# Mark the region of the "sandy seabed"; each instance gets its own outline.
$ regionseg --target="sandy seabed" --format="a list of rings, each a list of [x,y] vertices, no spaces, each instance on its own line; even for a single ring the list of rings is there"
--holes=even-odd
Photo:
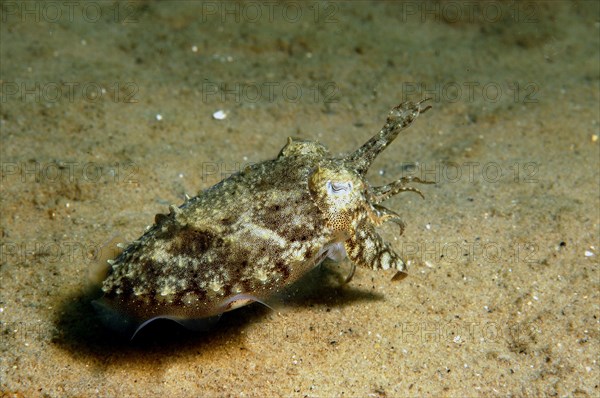
[[[255,396],[366,397],[443,396],[596,396],[600,395],[599,338],[599,146],[600,19],[599,2],[276,2],[219,3],[215,2],[1,2],[1,136],[0,389],[3,397]],[[426,200],[405,192],[385,204],[401,214],[408,227],[400,238],[392,226],[379,230],[409,264],[409,277],[397,283],[389,272],[360,269],[348,286],[336,282],[345,265],[327,264],[311,273],[278,314],[257,304],[228,313],[209,333],[194,333],[168,322],[153,323],[130,343],[102,327],[89,303],[96,296],[88,281],[90,272],[113,240],[132,241],[171,203],[180,204],[185,194],[193,195],[248,164],[275,157],[289,135],[321,141],[336,155],[354,150],[380,128],[390,108],[401,101],[431,97],[433,107],[380,156],[370,172],[369,181],[376,186],[410,174],[437,181],[435,186],[421,186]]]

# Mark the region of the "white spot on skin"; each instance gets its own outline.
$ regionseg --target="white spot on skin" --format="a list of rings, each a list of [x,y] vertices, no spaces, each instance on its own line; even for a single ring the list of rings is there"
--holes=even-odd
[[[279,246],[283,248],[289,243],[278,234],[274,231],[261,227],[255,226],[249,230],[250,232],[255,235],[262,240],[271,240],[275,242]]]
[[[390,264],[391,258],[388,252],[384,252],[381,257],[381,265],[383,270],[386,270],[390,268]]]
[[[258,261],[257,259],[257,264],[264,265],[268,264],[269,262],[269,257],[267,256],[263,256],[265,257],[261,257]]]
[[[130,267],[127,272],[128,273],[125,273],[124,277],[130,279],[135,279],[136,274],[137,270],[135,268],[131,267]]]
[[[153,252],[150,258],[150,260],[156,263],[168,264],[171,262],[172,256],[171,254],[167,252],[165,247],[155,247]]]
[[[303,262],[305,257],[306,248],[303,247],[297,250],[293,250],[290,254],[290,257],[293,261],[298,262]]]
[[[187,289],[188,285],[188,281],[185,279],[179,279],[178,283],[178,287],[180,291],[185,290]]]
[[[292,225],[297,226],[303,225],[304,221],[303,217],[300,217],[302,216],[298,214],[294,214],[291,220]],[[312,227],[311,225],[310,227]]]
[[[374,241],[370,239],[367,239],[363,241],[364,249],[367,253],[370,253],[374,251],[376,247],[375,243]]]
[[[216,293],[222,292],[221,291],[223,286],[221,282],[217,279],[216,278],[212,280],[211,281],[208,285],[209,289],[210,289]]]
[[[182,302],[188,305],[192,305],[198,302],[199,300],[198,296],[195,294],[191,292],[187,292],[182,298]]]
[[[133,292],[135,296],[138,296],[143,295],[147,293],[147,291],[143,285],[137,285],[133,287]]]
[[[268,274],[265,269],[261,268],[255,270],[254,277],[264,284],[268,281]]]
[[[173,295],[176,291],[175,286],[172,284],[164,284],[160,291],[160,295],[162,296],[166,296]]]
[[[237,293],[241,293],[242,291],[242,289],[240,285],[236,284],[235,284],[232,289],[233,292]]]
[[[351,252],[352,256],[356,258],[358,256],[359,252],[359,248],[358,246],[354,246],[352,247],[351,248]]]

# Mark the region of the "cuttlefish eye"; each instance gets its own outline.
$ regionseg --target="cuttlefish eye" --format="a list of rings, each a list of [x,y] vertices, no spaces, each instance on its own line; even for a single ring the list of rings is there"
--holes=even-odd
[[[328,182],[327,180],[326,186],[328,194],[334,195],[347,194],[351,192],[352,190],[352,183],[351,181],[345,182],[333,182],[329,180]]]

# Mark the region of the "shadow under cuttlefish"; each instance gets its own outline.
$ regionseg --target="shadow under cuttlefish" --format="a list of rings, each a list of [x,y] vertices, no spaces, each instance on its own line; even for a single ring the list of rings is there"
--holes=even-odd
[[[363,301],[376,301],[383,300],[384,296],[366,289],[344,283],[345,279],[340,267],[326,261],[276,297],[267,303],[268,307],[258,302],[226,313],[204,330],[189,330],[176,322],[166,319],[158,319],[149,323],[136,333],[134,337],[119,334],[105,327],[95,309],[92,305],[92,301],[101,297],[101,292],[97,288],[69,297],[62,302],[54,322],[56,331],[52,340],[55,345],[76,355],[86,354],[104,357],[113,353],[125,360],[130,360],[132,354],[150,349],[164,353],[188,347],[197,350],[200,346],[204,351],[224,344],[238,341],[242,347],[244,335],[241,331],[253,323],[264,322],[277,316],[280,309],[288,312],[300,307],[340,307]]]

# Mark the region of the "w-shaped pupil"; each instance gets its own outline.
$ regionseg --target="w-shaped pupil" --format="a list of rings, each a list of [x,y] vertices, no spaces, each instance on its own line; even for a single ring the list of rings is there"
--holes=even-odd
[[[340,194],[349,193],[352,189],[352,182],[336,182],[328,181],[327,184],[327,189],[329,193],[334,194]]]

